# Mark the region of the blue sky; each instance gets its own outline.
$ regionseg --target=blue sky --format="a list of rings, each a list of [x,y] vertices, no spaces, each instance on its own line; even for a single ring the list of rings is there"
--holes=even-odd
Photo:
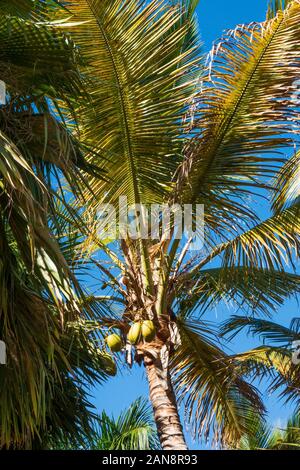
[[[236,24],[247,23],[254,21],[262,21],[266,18],[267,0],[201,0],[198,9],[198,13],[201,35],[205,51],[209,51],[213,41],[217,39],[222,35],[222,31],[227,28],[234,28]],[[95,395],[95,404],[99,412],[104,408],[108,413],[112,413],[116,415],[124,408],[128,406],[134,399],[141,395],[148,396],[148,389],[143,369],[135,366],[133,371],[125,370],[122,373],[94,391]],[[280,402],[276,396],[268,397],[264,391],[264,395],[269,411],[269,419],[271,423],[279,426],[283,426],[287,417],[290,413],[292,409]],[[299,309],[295,300],[291,300],[278,310],[275,317],[278,323],[289,324],[291,318],[296,316]],[[212,321],[222,321],[228,317],[229,313],[237,313],[230,307],[221,306],[216,310],[209,312],[208,315]],[[253,346],[259,342],[243,336],[239,336],[232,348],[241,351]],[[199,444],[192,442],[187,434],[187,438],[190,448],[195,449],[200,448]],[[264,208],[262,204],[260,211],[264,214]]]

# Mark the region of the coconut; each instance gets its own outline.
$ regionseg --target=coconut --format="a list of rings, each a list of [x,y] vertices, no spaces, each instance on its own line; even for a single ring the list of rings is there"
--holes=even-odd
[[[155,327],[152,321],[150,320],[147,320],[143,321],[141,329],[142,335],[145,341],[148,342],[152,341],[154,339],[155,335]]]
[[[112,352],[118,352],[121,350],[122,346],[122,341],[119,335],[115,333],[106,337],[106,340],[105,340],[108,346]]]
[[[139,341],[141,332],[141,323],[139,322],[135,322],[131,327],[128,333],[127,337],[128,341],[132,344],[136,344]]]

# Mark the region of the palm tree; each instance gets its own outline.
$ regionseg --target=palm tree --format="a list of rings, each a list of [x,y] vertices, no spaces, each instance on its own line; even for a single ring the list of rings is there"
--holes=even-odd
[[[149,406],[148,401],[140,397],[136,400],[116,418],[109,417],[104,410],[96,422],[95,428],[89,448],[93,450],[158,450],[160,447],[153,418],[152,411]]]
[[[115,365],[110,356],[97,349],[92,338],[71,325],[74,321],[78,322],[80,310],[84,316],[91,315],[79,303],[80,290],[50,226],[55,225],[58,200],[62,204],[59,183],[62,174],[68,179],[74,179],[78,168],[83,164],[82,151],[70,133],[57,118],[58,100],[71,110],[73,101],[80,93],[80,78],[76,68],[76,49],[59,26],[49,23],[48,12],[57,2],[44,3],[27,0],[9,1],[0,3],[0,48],[1,80],[6,84],[6,103],[0,106],[0,288],[0,339],[6,343],[7,364],[0,367],[0,448],[41,446],[51,429],[51,441],[66,436],[76,442],[86,437],[91,428],[92,419],[86,393],[86,384],[103,379],[115,372]]]
[[[89,299],[91,304],[104,303],[117,312],[113,319],[99,322],[120,331],[128,363],[137,362],[144,365],[149,383],[150,397],[162,449],[187,449],[178,412],[178,400],[184,405],[186,417],[197,435],[214,433],[216,439],[228,444],[237,442],[249,426],[249,410],[262,411],[262,405],[254,388],[245,382],[239,361],[229,361],[225,352],[206,334],[210,327],[199,320],[199,310],[214,306],[221,300],[232,300],[242,307],[265,313],[299,290],[299,277],[286,271],[285,263],[299,253],[299,200],[288,204],[287,185],[292,183],[292,170],[299,155],[287,162],[285,155],[289,148],[293,149],[299,115],[297,105],[297,78],[299,73],[300,1],[272,2],[265,22],[237,26],[214,45],[206,64],[200,51],[196,13],[197,0],[166,1],[118,0],[79,0],[67,3],[68,14],[76,24],[67,28],[84,64],[80,68],[89,100],[78,100],[75,111],[80,141],[88,148],[87,161],[103,168],[102,178],[82,172],[90,187],[84,191],[85,216],[90,227],[82,249],[100,270],[105,295]],[[140,213],[136,213],[138,235],[135,240],[123,232],[121,242],[104,241],[97,232],[102,219],[96,212],[106,204],[113,204],[117,209],[120,196],[126,196],[129,204],[204,205],[205,209],[206,245],[202,251],[189,255],[190,238],[186,244],[174,237],[175,225],[170,225],[170,237],[160,232],[154,241],[141,237]],[[131,325],[147,320],[154,323],[156,335],[150,342],[138,341],[133,345],[126,338]],[[262,195],[271,199],[270,216],[263,221],[257,208]],[[102,262],[96,254],[97,250],[102,253]]]
[[[152,411],[147,400],[139,396],[127,409],[124,409],[117,418],[111,417],[104,411],[99,415],[95,416],[93,423],[93,427],[90,431],[84,443],[82,443],[81,448],[87,450],[159,450],[160,446],[153,417]],[[74,450],[78,449],[78,443],[74,445],[71,440],[69,441],[62,440],[55,443],[52,449],[67,450]]]

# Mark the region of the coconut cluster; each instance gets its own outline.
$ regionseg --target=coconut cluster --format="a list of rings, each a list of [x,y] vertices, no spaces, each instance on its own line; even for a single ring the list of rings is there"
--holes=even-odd
[[[142,339],[147,342],[151,342],[154,338],[156,333],[154,323],[150,320],[140,321],[134,322],[131,326],[127,335],[127,340],[133,345],[138,344]],[[114,333],[106,337],[105,342],[112,352],[119,352],[123,346],[121,337],[118,334]]]

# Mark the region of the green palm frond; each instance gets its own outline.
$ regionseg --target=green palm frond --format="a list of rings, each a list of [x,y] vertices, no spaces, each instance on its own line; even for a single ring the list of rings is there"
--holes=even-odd
[[[243,379],[235,365],[230,363],[227,356],[212,340],[198,322],[189,322],[179,319],[178,324],[182,344],[171,358],[171,368],[175,386],[179,400],[184,406],[187,423],[191,424],[194,432],[197,437],[203,436],[207,438],[213,437],[218,443],[219,441],[224,445],[232,445],[240,439],[242,435],[251,429],[251,411],[258,413],[263,413],[264,409],[257,391]]]
[[[269,2],[267,14],[267,18],[270,19],[274,18],[279,10],[284,10],[292,0],[269,0]]]
[[[300,5],[298,0],[293,0],[284,11],[279,10],[275,18],[260,24],[240,25],[233,31],[229,31],[212,50],[201,90],[197,97],[198,102],[195,126],[196,135],[187,146],[185,153],[186,158],[178,177],[178,188],[184,201],[204,203],[206,207],[206,223],[215,230],[241,222],[254,219],[252,213],[244,208],[242,202],[247,194],[258,194],[261,188],[266,188],[268,178],[276,174],[283,160],[282,149],[293,146],[294,123],[298,122],[298,110],[294,99],[299,71],[298,63],[300,38],[299,26],[300,14]]]
[[[1,13],[15,15],[19,15],[23,17],[23,18],[31,14],[39,2],[35,0],[1,0],[0,3],[0,9]]]
[[[0,19],[0,60],[2,72],[1,79],[5,82],[8,102],[0,107],[0,128],[8,139],[12,141],[29,165],[38,167],[38,173],[47,178],[47,185],[51,187],[55,179],[53,172],[53,165],[63,171],[65,177],[72,177],[72,188],[76,188],[75,166],[79,167],[88,172],[92,171],[83,160],[84,147],[78,143],[73,135],[75,127],[74,122],[68,123],[71,130],[67,130],[60,121],[64,116],[63,110],[67,109],[73,113],[73,100],[78,100],[82,95],[82,86],[79,72],[77,68],[80,61],[75,46],[63,31],[64,22],[56,24],[35,21],[7,15],[2,15]],[[59,179],[56,174],[56,186]]]
[[[15,238],[7,225],[1,225],[1,253],[0,286],[2,291],[0,310],[0,338],[5,341],[7,349],[7,365],[0,370],[0,412],[1,416],[0,435],[0,446],[30,446],[33,439],[39,440],[39,436],[48,430],[47,423],[51,418],[55,428],[56,426],[54,414],[60,412],[59,406],[54,413],[50,398],[60,388],[60,400],[68,400],[63,395],[63,390],[60,386],[63,379],[73,373],[82,384],[87,383],[89,377],[94,380],[104,378],[116,372],[112,359],[100,351],[94,351],[93,344],[89,342],[87,335],[78,336],[78,332],[66,327],[69,322],[79,318],[79,305],[67,275],[48,257],[49,269],[39,270],[36,265],[34,272],[26,267],[23,253],[19,249]],[[62,416],[58,428],[66,431],[68,424],[63,428]],[[26,241],[25,224],[18,231],[24,233]],[[89,315],[81,308],[81,316]],[[75,421],[80,418],[74,414]],[[71,428],[74,433],[75,439],[75,428]],[[89,351],[94,353],[91,357]]]
[[[266,346],[261,346],[241,354],[235,355],[231,360],[238,361],[244,373],[250,375],[254,378],[268,377],[270,381],[269,389],[271,393],[277,392],[280,398],[285,400],[285,402],[295,402],[299,408],[300,398],[300,365],[293,358],[293,341],[299,341],[300,336],[299,319],[295,318],[291,323],[289,328],[273,322],[249,317],[241,317],[235,316],[223,324],[222,334],[229,334],[229,338],[238,333],[243,329],[247,329],[250,334],[254,336],[260,336],[266,342]]]
[[[299,246],[300,224],[299,216],[300,206],[300,202],[296,201],[294,203],[251,228],[238,235],[232,239],[216,245],[205,258],[198,263],[192,270],[192,275],[198,272],[202,267],[215,258],[219,256],[221,257],[223,267],[229,269],[235,266],[264,269],[267,268],[274,271],[279,270],[284,270],[289,263],[293,266],[295,257],[299,257]]]
[[[253,379],[260,379],[264,377],[271,380],[271,383],[276,383],[281,376],[286,378],[290,369],[291,361],[291,353],[285,348],[273,346],[259,346],[257,347],[242,353],[237,354],[230,357],[229,361],[233,361],[239,364],[239,367],[242,373]]]
[[[71,34],[88,66],[81,70],[86,79],[86,87],[91,96],[90,103],[78,109],[82,141],[95,151],[89,157],[91,162],[101,163],[108,176],[108,182],[91,178],[90,183],[97,201],[115,201],[121,195],[128,197],[128,203],[161,201],[162,196],[168,193],[171,188],[170,182],[178,164],[185,130],[181,123],[183,113],[189,103],[194,90],[195,80],[195,69],[198,65],[199,59],[197,37],[192,33],[194,20],[192,7],[188,15],[180,4],[171,8],[164,3],[156,0],[146,3],[142,1],[104,0],[81,0],[68,7],[73,15],[73,21],[89,22],[70,29]],[[192,34],[193,39],[185,43],[186,34]]]
[[[90,422],[88,401],[85,385],[88,381],[104,379],[115,372],[115,366],[110,357],[100,351],[90,352],[94,345],[94,335],[91,339],[86,334],[81,337],[79,346],[76,332],[69,329],[66,335],[66,324],[78,322],[79,316],[86,318],[91,315],[90,309],[82,307],[78,297],[81,290],[71,271],[49,226],[49,221],[55,218],[53,189],[57,191],[59,197],[58,181],[62,179],[62,172],[68,179],[75,178],[75,168],[82,167],[87,171],[82,158],[82,151],[71,132],[65,129],[56,116],[58,100],[66,100],[64,107],[72,106],[72,100],[79,98],[81,84],[75,61],[77,55],[74,45],[63,32],[61,26],[32,21],[29,17],[13,16],[13,9],[17,2],[6,2],[12,10],[0,16],[0,57],[2,76],[7,88],[6,104],[0,106],[0,225],[1,229],[0,244],[1,249],[0,276],[1,301],[0,306],[0,337],[7,345],[7,366],[0,369],[0,447],[30,447],[42,443],[49,429],[78,438],[85,433],[85,422]],[[19,1],[18,6],[23,8],[30,3]],[[63,383],[67,384],[64,396]]]
[[[272,448],[277,441],[274,437],[273,430],[271,426],[267,424],[265,420],[259,415],[254,415],[252,418],[252,431],[250,436],[243,436],[239,443],[238,448],[240,450],[257,450],[261,449]]]
[[[283,400],[284,405],[288,403],[295,405],[299,410],[300,400],[300,379],[299,381],[300,369],[299,364],[293,363],[293,355],[291,347],[277,347],[272,345],[259,347],[233,357],[232,360],[237,361],[240,365],[241,370],[247,375],[260,380],[263,377],[269,379],[269,393],[278,395],[279,399]]]
[[[36,176],[33,169],[14,144],[1,133],[1,159],[0,170],[2,191],[0,201],[1,215],[3,254],[7,250],[12,253],[12,258],[20,256],[27,269],[41,274],[46,284],[46,288],[56,301],[60,296],[57,292],[62,291],[71,300],[71,286],[67,287],[68,283],[65,279],[66,275],[69,271],[67,265],[60,252],[57,244],[50,234],[43,206],[47,203],[48,193],[43,181]],[[17,244],[14,252],[11,247],[13,243]]]
[[[81,85],[74,61],[80,61],[74,45],[63,31],[63,22],[58,25],[41,22],[36,22],[17,17],[6,15],[1,15],[0,22],[0,61],[2,70],[1,79],[6,83],[9,93],[22,94],[24,99],[26,93],[37,96],[47,95],[52,98],[65,97],[69,94],[80,95]]]
[[[38,433],[30,446],[32,450],[76,450],[85,448],[87,442],[94,430],[94,420],[97,418],[94,406],[89,402],[89,396],[83,384],[70,378],[67,374],[60,377],[60,383],[56,383],[51,390],[47,389],[46,396],[46,422],[44,426],[38,429]]]
[[[189,310],[193,311],[198,307],[202,313],[209,308],[215,307],[221,301],[228,303],[232,301],[240,308],[246,309],[267,315],[278,306],[283,304],[284,300],[293,295],[298,295],[300,288],[300,277],[295,274],[291,274],[281,271],[275,271],[264,269],[249,268],[241,266],[228,269],[220,268],[202,269],[192,277],[193,286],[190,281],[189,282],[177,287],[180,301],[180,311],[185,310]]]
[[[274,195],[273,202],[273,209],[275,213],[277,213],[290,206],[294,203],[299,201],[300,193],[300,187],[299,183],[300,179],[300,153],[298,150],[284,165],[281,169],[276,179],[274,186],[276,191]]]
[[[95,433],[92,437],[91,448],[95,450],[158,450],[160,447],[153,418],[152,411],[147,400],[139,398],[133,402],[129,408],[125,410],[115,419],[107,415],[104,410],[99,417],[98,423],[95,428]]]
[[[42,0],[0,0],[0,9],[4,14],[19,15],[23,17],[23,18],[33,13],[37,12],[41,12],[45,11],[53,6],[61,8],[64,8],[64,4],[68,3],[60,0],[47,0],[47,4]]]
[[[81,166],[82,158],[81,150],[69,132],[65,130],[52,114],[53,104],[49,99],[55,93],[55,101],[68,93],[71,99],[78,95],[78,87],[73,88],[72,83],[79,83],[79,76],[75,65],[74,46],[58,28],[2,14],[0,21],[0,33],[3,37],[1,42],[0,53],[7,90],[7,103],[0,108],[1,156],[0,172],[1,176],[1,207],[4,224],[8,223],[9,237],[14,238],[23,261],[28,270],[43,271],[44,278],[50,280],[52,295],[59,298],[57,292],[61,287],[66,295],[65,287],[67,283],[64,279],[68,270],[67,264],[60,252],[57,244],[50,234],[47,224],[51,209],[51,189],[55,182],[53,167],[63,172],[67,178],[75,177],[75,166]]]

